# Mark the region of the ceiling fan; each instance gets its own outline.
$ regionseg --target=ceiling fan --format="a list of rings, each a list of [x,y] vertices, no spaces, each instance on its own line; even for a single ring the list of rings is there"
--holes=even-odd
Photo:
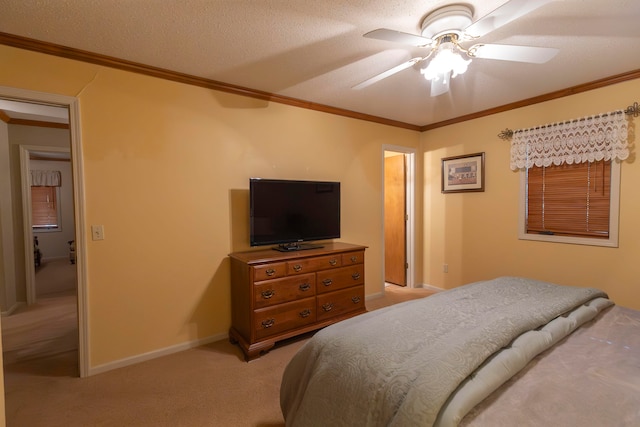
[[[545,4],[555,0],[510,0],[487,15],[476,21],[472,22],[473,12],[471,6],[464,4],[456,4],[439,8],[428,15],[423,21],[421,35],[416,35],[383,28],[366,33],[363,37],[400,43],[428,49],[428,53],[423,57],[415,57],[410,60],[372,77],[353,87],[355,89],[362,89],[401,71],[428,60],[427,65],[420,70],[426,79],[431,81],[431,97],[447,93],[450,87],[450,79],[465,72],[473,59],[478,58],[534,63],[540,64],[548,61],[558,53],[557,49],[540,47],[477,43],[465,48],[466,43],[473,42],[492,31],[531,12]]]

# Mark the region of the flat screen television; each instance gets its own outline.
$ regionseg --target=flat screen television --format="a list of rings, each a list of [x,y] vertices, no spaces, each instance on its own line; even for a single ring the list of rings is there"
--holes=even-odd
[[[288,180],[251,178],[250,183],[250,246],[275,245],[274,249],[284,251],[308,249],[322,246],[317,244],[303,242],[340,238],[340,182]]]

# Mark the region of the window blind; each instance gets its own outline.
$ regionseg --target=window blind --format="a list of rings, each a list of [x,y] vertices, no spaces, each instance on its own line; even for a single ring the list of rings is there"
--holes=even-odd
[[[36,229],[41,228],[56,228],[59,226],[58,221],[58,215],[56,195],[56,187],[48,186],[33,186],[31,190],[32,218],[32,227]]]
[[[526,232],[530,233],[602,238],[608,238],[609,232],[611,161],[601,161],[591,163],[565,164],[542,167],[532,167],[527,170],[527,207]]]

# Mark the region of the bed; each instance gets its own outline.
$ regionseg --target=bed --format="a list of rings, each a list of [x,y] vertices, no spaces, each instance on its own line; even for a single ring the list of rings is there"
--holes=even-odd
[[[502,277],[492,280],[474,283],[428,297],[373,311],[325,328],[308,341],[289,362],[283,374],[280,396],[281,407],[287,426],[514,426],[562,425],[567,426],[640,425],[640,312],[617,306],[599,289],[563,286],[525,278]]]

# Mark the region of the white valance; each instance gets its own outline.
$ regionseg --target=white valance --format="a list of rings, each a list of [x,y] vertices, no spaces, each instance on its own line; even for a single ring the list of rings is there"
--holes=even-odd
[[[31,170],[31,186],[53,186],[57,187],[61,186],[61,171],[35,170]]]
[[[527,169],[535,166],[540,167],[554,165],[590,162],[605,160],[624,160],[629,156],[628,139],[628,121],[622,110],[566,122],[558,123],[527,129],[514,131],[511,146],[511,159],[510,166],[512,170]]]

